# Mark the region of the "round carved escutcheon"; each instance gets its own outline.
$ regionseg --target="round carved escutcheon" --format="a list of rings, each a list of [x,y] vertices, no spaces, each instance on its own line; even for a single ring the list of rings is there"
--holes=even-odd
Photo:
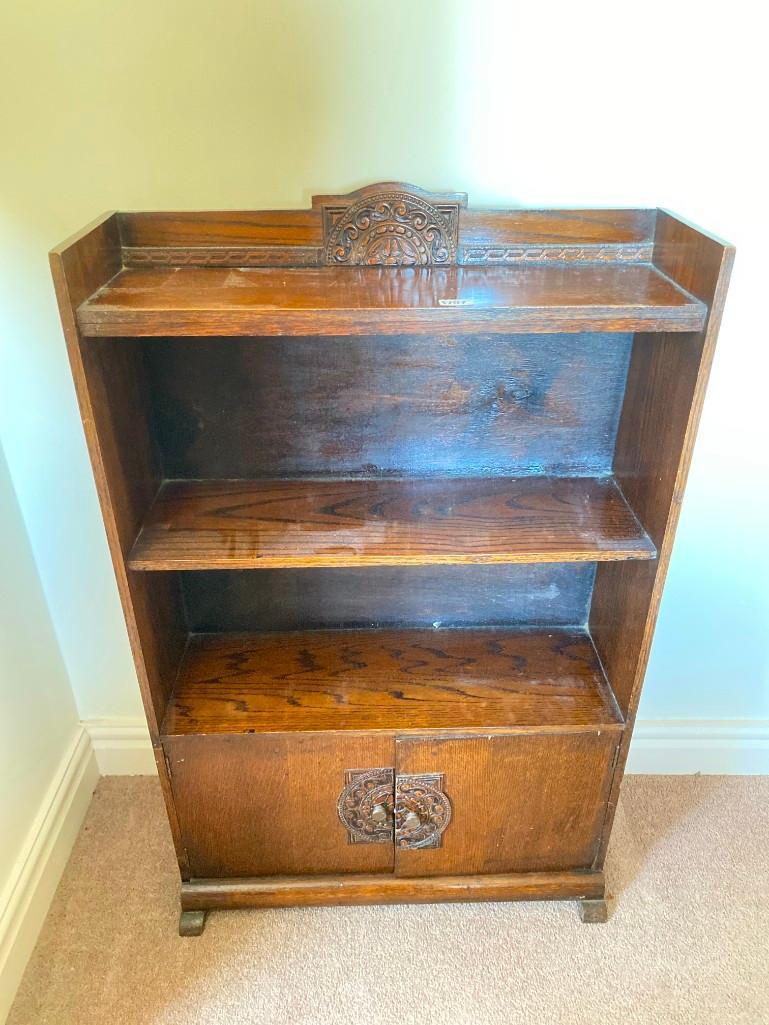
[[[440,848],[442,835],[451,820],[452,811],[450,801],[442,789],[442,775],[397,776],[395,794],[395,834],[396,846],[406,849]]]
[[[369,770],[349,770],[346,774],[346,784],[338,799],[337,808],[340,821],[348,831],[349,843],[393,843],[393,768],[378,768]]]

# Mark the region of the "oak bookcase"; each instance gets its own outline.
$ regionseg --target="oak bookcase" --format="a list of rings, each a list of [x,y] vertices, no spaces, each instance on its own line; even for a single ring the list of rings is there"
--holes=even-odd
[[[181,933],[199,933],[210,908],[492,899],[577,899],[585,921],[605,920],[605,855],[733,258],[733,249],[663,210],[472,210],[463,194],[440,195],[386,182],[343,196],[315,196],[310,210],[225,213],[118,213],[105,216],[52,252],[53,273],[79,401],[181,874]]]

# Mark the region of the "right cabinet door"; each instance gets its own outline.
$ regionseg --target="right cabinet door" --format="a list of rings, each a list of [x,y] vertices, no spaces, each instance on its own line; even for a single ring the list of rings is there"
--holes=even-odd
[[[620,733],[595,730],[575,733],[485,735],[443,738],[403,737],[396,741],[395,836],[395,873],[402,876],[420,876],[551,871],[590,868],[597,849]]]

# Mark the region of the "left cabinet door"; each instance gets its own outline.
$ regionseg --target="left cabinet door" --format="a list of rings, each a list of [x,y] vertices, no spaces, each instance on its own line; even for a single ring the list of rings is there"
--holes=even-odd
[[[392,834],[392,777],[394,762],[394,737],[378,734],[254,734],[167,735],[163,741],[170,772],[176,811],[193,878],[392,872],[395,864]]]

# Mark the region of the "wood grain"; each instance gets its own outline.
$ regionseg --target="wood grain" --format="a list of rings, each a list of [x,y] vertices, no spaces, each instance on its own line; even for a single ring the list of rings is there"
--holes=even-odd
[[[75,387],[101,509],[145,711],[181,876],[188,876],[188,864],[180,836],[164,758],[160,752],[158,728],[186,640],[179,582],[165,575],[131,574],[125,563],[125,553],[150,498],[160,482],[157,455],[146,421],[146,394],[135,346],[112,364],[103,361],[101,349],[84,345],[76,323],[75,307],[118,272],[122,263],[116,214],[106,214],[50,252],[50,265]],[[110,387],[119,378],[120,389]]]
[[[153,743],[157,741],[157,726],[165,708],[186,638],[178,582],[160,574],[155,582],[145,574],[132,574],[125,565],[125,556],[160,484],[160,469],[147,418],[147,399],[138,343],[127,343],[124,354],[117,354],[100,343],[85,346],[77,328],[73,310],[83,299],[120,270],[120,252],[116,216],[112,214],[100,219],[52,251],[50,261],[75,386],[116,577]]]
[[[348,834],[337,814],[337,800],[345,784],[345,771],[394,765],[394,741],[389,734],[320,734],[176,736],[163,738],[180,826],[192,877],[253,875],[392,872],[394,852],[391,844],[348,843]]]
[[[322,247],[323,229],[320,207],[313,210],[194,212],[120,212],[118,220],[123,247],[208,247],[214,249],[235,246],[247,247],[264,246]],[[541,244],[596,245],[607,244],[636,245],[653,242],[656,211],[652,209],[631,209],[487,210],[470,207],[460,211],[459,245],[536,245]]]
[[[184,479],[371,475],[464,476],[547,474],[593,476],[610,473],[633,336],[597,333],[573,335],[424,335],[416,345],[412,337],[297,338],[288,346],[281,338],[171,339],[134,343],[143,345],[155,432],[167,479]],[[103,340],[102,345],[124,346],[125,340]]]
[[[396,774],[442,773],[442,788],[452,805],[452,816],[439,848],[409,850],[396,846],[395,871],[398,876],[435,876],[474,873],[554,871],[591,867],[598,842],[619,734],[608,731],[562,734],[460,738],[398,738],[396,742]]]
[[[452,480],[387,479],[373,480],[175,481],[164,484],[130,555],[129,564],[135,570],[357,566],[368,565],[592,561],[654,558],[655,549],[612,480],[599,478],[528,478],[509,480],[491,478]]]
[[[141,638],[142,668],[147,673],[155,723],[162,718],[187,638],[187,632],[179,578],[170,574],[149,575],[131,572],[124,561],[161,484],[161,467],[152,431],[145,375],[142,371],[142,342],[126,341],[117,352],[111,341],[90,340],[88,344],[78,343],[89,394],[92,424],[98,436],[100,449],[100,466],[112,511],[118,552],[113,554],[120,580],[125,572],[126,601],[124,608],[129,629],[135,629]]]
[[[596,567],[589,563],[531,563],[513,564],[383,567],[259,570],[185,571],[181,576],[189,628],[194,632],[253,632],[271,630],[332,629],[389,627],[546,626],[578,626],[586,624]]]
[[[380,730],[406,732],[430,730],[497,730],[517,727],[560,728],[597,724],[610,729],[622,723],[588,635],[578,630],[511,630],[491,628],[458,630],[383,630],[278,632],[247,635],[195,635],[190,640],[163,726],[164,735],[263,732]]]
[[[429,212],[448,242],[422,260],[419,224],[404,225],[413,198],[387,213],[391,245],[353,237],[353,259],[409,263],[408,244],[428,267],[321,267],[338,256],[335,207],[348,209],[353,196],[317,197],[311,211],[108,215],[53,251],[51,263],[86,435],[182,876],[184,908],[548,897],[603,901],[603,865],[733,258],[733,249],[664,211],[473,211],[455,196]],[[388,844],[350,844],[335,809],[347,770],[379,766],[413,774],[438,772],[455,811],[440,848],[397,852]],[[483,624],[485,628],[403,630],[403,620],[428,624],[445,615],[451,622]],[[370,625],[383,619],[388,630],[309,631],[308,626]],[[187,638],[203,622],[218,633]],[[542,615],[550,628],[521,629]]]
[[[166,212],[122,212],[117,215],[121,239],[123,247],[246,246],[270,245],[275,246],[321,246],[323,242],[322,222],[319,213],[309,210],[273,210],[212,212],[202,211]]]
[[[470,207],[462,212],[460,218],[460,246],[479,245],[504,246],[527,245],[640,245],[653,241],[656,211],[652,209],[606,209],[602,210],[568,209],[549,210],[545,209],[487,210]]]
[[[610,265],[592,265],[504,267],[356,268],[348,267],[219,269],[215,268],[125,269],[78,308],[78,326],[86,336],[281,335],[431,333],[438,331],[609,331],[687,331],[702,328],[706,307],[648,265]]]
[[[684,336],[638,336],[635,343],[615,452],[615,470],[623,488],[647,523],[659,550],[659,561],[643,566],[598,566],[590,615],[590,629],[629,727],[622,741],[596,866],[603,865],[652,641],[675,534],[734,257],[734,249],[662,210],[658,216],[654,257],[664,272],[709,305],[709,317],[704,331]]]
[[[182,907],[190,910],[283,907],[482,901],[597,899],[603,896],[605,885],[603,872],[553,872],[546,873],[472,875],[404,878],[375,875],[351,875],[225,879],[194,879],[182,884],[181,895]]]
[[[322,208],[324,201],[338,208],[340,197],[315,196],[312,210],[184,213],[122,213],[118,215],[124,266],[156,265],[177,266],[204,265],[242,267],[265,266],[307,266],[323,264],[324,240]],[[441,195],[436,200],[459,200],[459,263],[552,259],[607,260],[650,262],[652,256],[655,210],[495,210],[467,209],[465,195]],[[404,189],[401,183],[395,183],[396,190]],[[373,188],[381,193],[382,184]]]

